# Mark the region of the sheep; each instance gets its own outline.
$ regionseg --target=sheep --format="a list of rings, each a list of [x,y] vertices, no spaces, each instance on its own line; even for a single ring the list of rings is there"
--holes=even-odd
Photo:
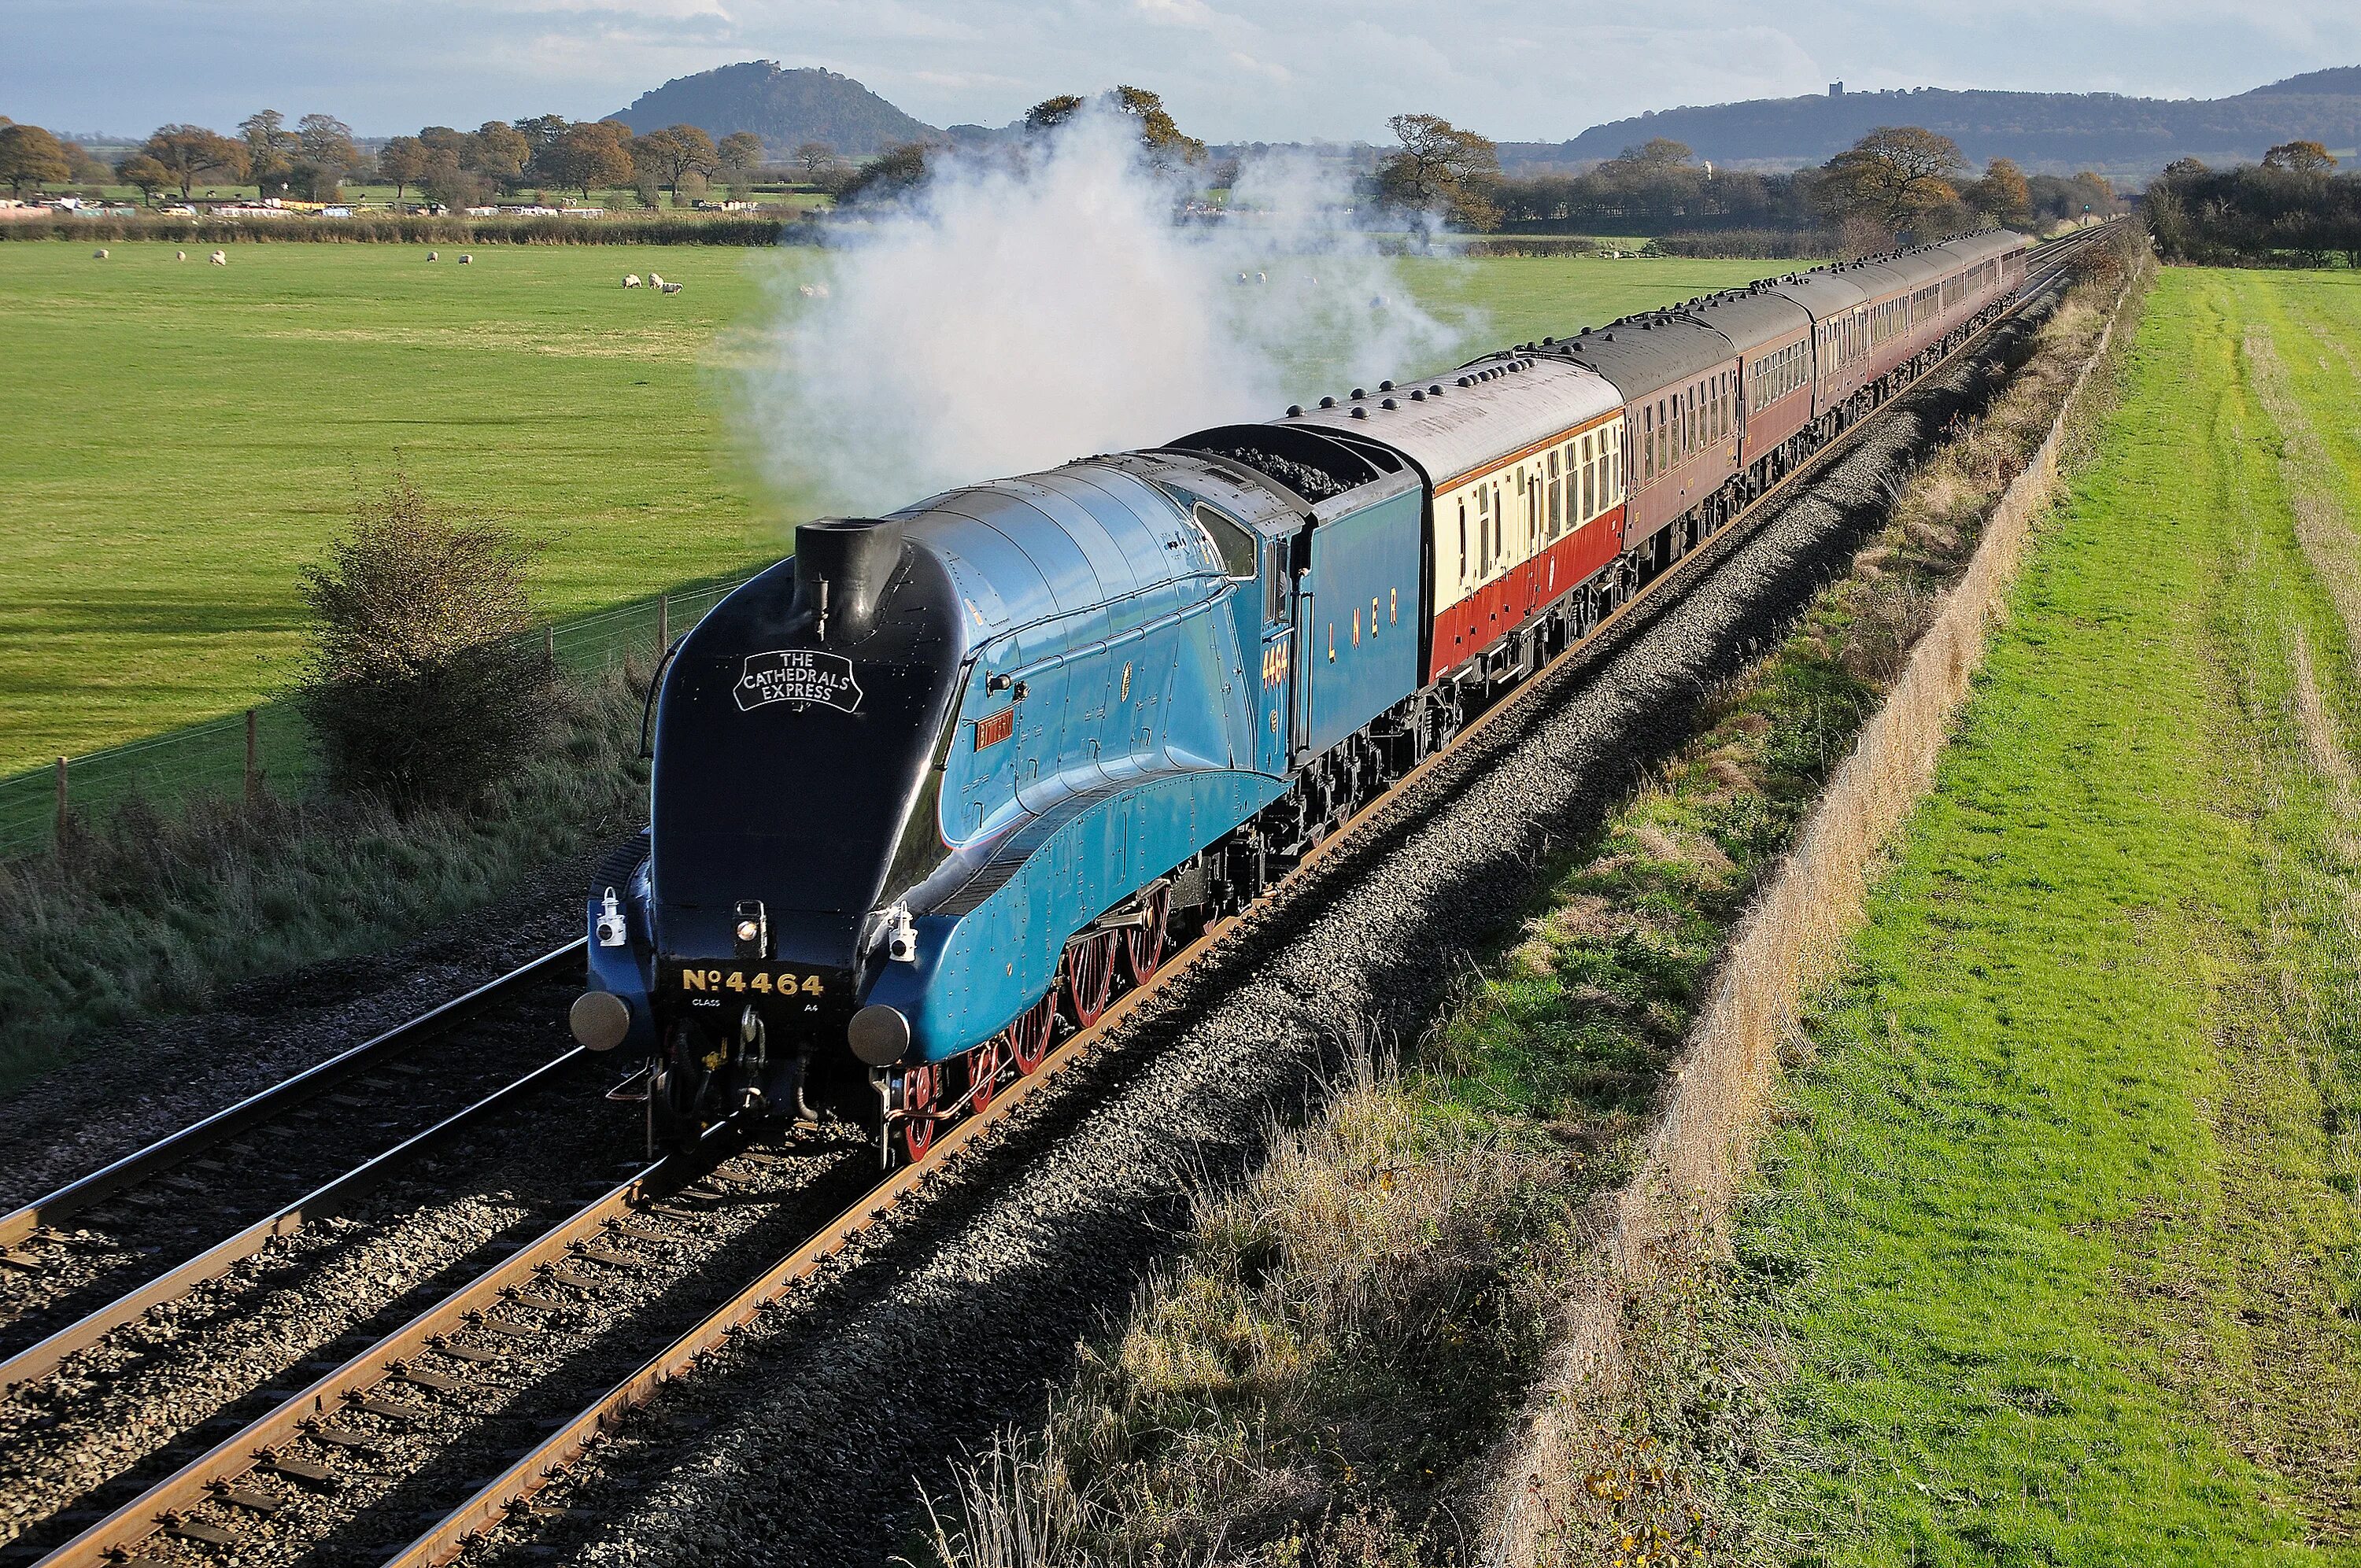
[[[467,265],[472,263],[472,253],[462,253],[457,259],[459,265]]]
[[[93,259],[103,260],[108,258],[109,253],[108,249],[104,247],[93,251]]]
[[[185,250],[176,250],[176,261],[185,262],[187,258],[187,255]]]
[[[661,285],[661,291],[665,294],[675,294],[682,291],[683,285],[678,282],[667,282]]]
[[[660,275],[652,271],[648,276],[649,285],[662,291],[665,286],[664,281]]]
[[[429,262],[434,262],[439,260],[439,251],[430,250],[425,257],[425,260]]]
[[[807,299],[815,297],[815,291],[812,285],[805,284],[799,287],[799,293],[801,297]]]
[[[207,259],[212,265],[225,266],[227,261],[225,249],[214,249]]]
[[[644,287],[643,280],[637,273],[629,273],[624,276],[621,286],[626,290]]]

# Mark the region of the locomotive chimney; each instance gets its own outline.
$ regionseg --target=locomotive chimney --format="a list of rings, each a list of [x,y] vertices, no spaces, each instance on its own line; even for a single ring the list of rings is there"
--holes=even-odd
[[[851,643],[865,638],[872,630],[889,579],[902,555],[903,524],[893,519],[828,519],[798,525],[796,531],[794,615],[814,617],[817,634],[823,643]]]

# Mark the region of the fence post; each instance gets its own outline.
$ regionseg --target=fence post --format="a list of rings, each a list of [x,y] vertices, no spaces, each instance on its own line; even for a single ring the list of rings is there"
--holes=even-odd
[[[245,799],[250,804],[257,802],[261,795],[261,777],[258,757],[257,709],[250,707],[245,712],[245,761],[244,791]]]
[[[669,627],[669,593],[660,593],[658,607],[658,651],[660,654],[668,649],[670,644]]]
[[[66,837],[69,829],[69,759],[63,755],[57,757],[55,772],[56,818],[55,828],[57,837],[60,841]]]
[[[553,669],[555,664],[554,622],[544,625],[544,648],[545,659]]]

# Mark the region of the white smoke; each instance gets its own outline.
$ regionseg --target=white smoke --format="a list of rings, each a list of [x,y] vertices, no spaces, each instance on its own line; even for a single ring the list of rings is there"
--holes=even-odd
[[[782,289],[779,315],[746,382],[750,433],[774,486],[796,497],[850,512],[887,510],[957,484],[1049,466],[1082,455],[1157,444],[1213,423],[1277,416],[1290,400],[1305,402],[1430,362],[1460,336],[1414,304],[1388,260],[1349,227],[1350,193],[1309,158],[1254,160],[1238,174],[1229,216],[1175,222],[1187,185],[1143,158],[1132,119],[1094,109],[1017,152],[944,157],[922,188],[828,253],[818,279]]]

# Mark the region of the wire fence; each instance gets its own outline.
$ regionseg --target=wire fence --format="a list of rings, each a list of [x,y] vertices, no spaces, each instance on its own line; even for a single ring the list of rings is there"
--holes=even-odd
[[[159,809],[203,799],[248,799],[265,791],[282,797],[299,796],[317,785],[319,761],[311,732],[296,702],[282,699],[232,715],[0,779],[0,859],[46,852],[68,820],[88,827],[110,820],[134,799]],[[533,634],[560,671],[580,677],[598,676],[633,657],[653,658],[747,578],[740,576],[644,598],[547,626]]]

